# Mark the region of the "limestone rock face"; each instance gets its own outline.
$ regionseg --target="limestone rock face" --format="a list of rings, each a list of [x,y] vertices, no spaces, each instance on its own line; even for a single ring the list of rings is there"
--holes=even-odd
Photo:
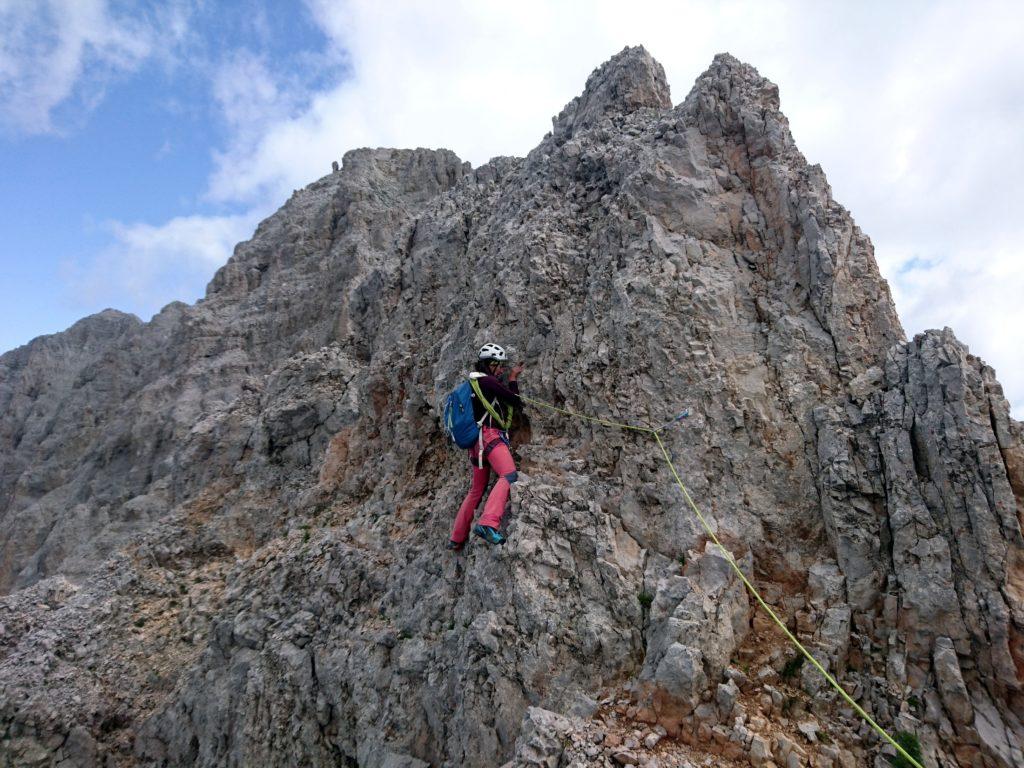
[[[448,150],[359,149],[345,154],[341,168],[297,193],[234,252],[197,305],[171,304],[148,323],[110,310],[0,357],[0,657],[0,762],[21,765],[367,766],[698,765],[721,759],[763,765],[874,766],[882,745],[811,666],[800,662],[696,521],[650,438],[529,407],[512,437],[519,467],[502,548],[474,541],[458,556],[443,549],[470,475],[466,453],[446,448],[437,408],[486,340],[501,343],[526,364],[522,391],[560,407],[618,421],[657,425],[691,409],[662,439],[710,525],[782,620],[885,728],[917,733],[930,765],[1021,766],[1024,735],[1024,440],[992,372],[945,329],[906,340],[867,239],[793,144],[775,86],[736,58],[720,54],[681,103],[672,107],[662,68],[641,48],[625,50],[598,69],[532,153],[471,168]]]

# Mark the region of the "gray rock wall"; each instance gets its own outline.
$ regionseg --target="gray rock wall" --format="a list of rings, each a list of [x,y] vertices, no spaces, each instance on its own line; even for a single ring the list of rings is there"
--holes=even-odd
[[[501,342],[527,363],[523,391],[563,407],[618,420],[659,425],[689,406],[693,415],[665,436],[677,466],[714,528],[782,617],[887,729],[917,732],[934,764],[1021,764],[1021,515],[1024,510],[1024,443],[992,373],[945,330],[906,341],[867,239],[793,144],[775,86],[729,55],[721,55],[675,108],[662,69],[641,49],[627,49],[599,68],[532,153],[471,168],[447,150],[353,150],[337,171],[298,192],[237,249],[196,306],[171,305],[149,323],[109,311],[0,357],[0,585],[11,593],[0,602],[0,755],[14,763],[55,764],[465,766],[704,759],[850,766],[874,761],[879,742],[808,666],[794,674],[788,650],[701,531],[649,438],[528,408],[515,435],[519,467],[503,549],[474,543],[459,557],[442,550],[469,476],[466,455],[445,448],[436,407],[486,340]]]

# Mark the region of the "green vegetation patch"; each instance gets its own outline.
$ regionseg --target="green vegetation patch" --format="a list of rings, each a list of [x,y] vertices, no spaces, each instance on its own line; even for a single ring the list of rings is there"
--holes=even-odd
[[[898,731],[894,738],[897,743],[920,765],[924,764],[921,746],[919,738],[915,734],[905,731]],[[901,753],[898,753],[894,756],[886,756],[890,763],[897,768],[914,768],[914,764]]]

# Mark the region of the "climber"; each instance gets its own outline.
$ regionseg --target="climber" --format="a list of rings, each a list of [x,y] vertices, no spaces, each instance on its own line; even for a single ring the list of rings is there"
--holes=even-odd
[[[472,468],[472,485],[458,512],[446,549],[460,551],[467,540],[474,513],[483,497],[493,468],[498,478],[488,497],[479,523],[472,528],[472,532],[492,544],[502,544],[506,538],[498,531],[512,485],[517,480],[517,472],[511,453],[507,430],[511,424],[513,409],[522,407],[517,380],[524,367],[521,362],[507,372],[507,386],[502,382],[508,362],[505,350],[496,344],[487,343],[479,351],[475,371],[469,375],[474,394],[472,400],[475,420],[480,424],[481,433],[479,442],[468,450]]]

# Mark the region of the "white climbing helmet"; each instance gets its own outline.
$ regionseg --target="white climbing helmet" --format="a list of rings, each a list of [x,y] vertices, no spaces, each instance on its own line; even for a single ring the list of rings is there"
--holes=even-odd
[[[480,348],[479,355],[479,360],[492,360],[500,362],[507,362],[508,358],[504,349],[497,344],[487,343]]]

